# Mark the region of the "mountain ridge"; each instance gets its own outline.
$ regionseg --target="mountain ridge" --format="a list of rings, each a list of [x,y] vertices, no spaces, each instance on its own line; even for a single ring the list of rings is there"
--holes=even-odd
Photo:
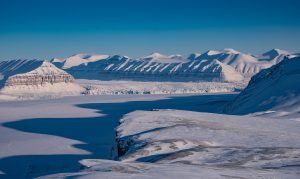
[[[234,75],[239,76],[235,79],[232,76],[230,81],[242,81],[240,75],[244,76],[245,81],[248,81],[250,78],[261,70],[268,68],[278,63],[286,56],[290,55],[291,53],[284,50],[275,49],[260,55],[254,55],[243,53],[233,49],[226,48],[222,50],[210,50],[203,53],[194,53],[187,56],[177,55],[164,55],[156,52],[144,57],[136,58],[132,58],[120,55],[116,56],[107,55],[106,59],[102,59],[91,61],[77,65],[73,65],[69,68],[64,69],[77,78],[91,79],[100,79],[105,80],[101,76],[108,76],[112,79],[133,79],[133,80],[139,76],[139,80],[142,80],[142,78],[149,79],[149,76],[162,77],[162,78],[156,80],[165,80],[169,78],[168,80],[176,80],[171,78],[176,76],[179,79],[190,81],[200,80],[201,81],[228,81],[228,78],[222,78],[221,73],[227,73],[221,71],[219,75],[214,72],[215,77],[208,77],[213,75],[207,70],[209,67],[209,63],[215,60],[219,61],[218,66],[225,64],[227,69],[232,68],[232,69],[226,71],[235,71]],[[62,66],[60,62],[52,61],[58,67]],[[269,54],[273,52],[271,58]],[[85,74],[87,73],[91,73],[91,75]],[[279,54],[276,55],[274,51]],[[209,78],[204,78],[206,76]]]

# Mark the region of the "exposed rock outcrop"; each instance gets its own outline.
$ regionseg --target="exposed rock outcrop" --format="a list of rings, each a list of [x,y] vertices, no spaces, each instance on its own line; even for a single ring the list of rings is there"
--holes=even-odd
[[[8,78],[9,79],[5,82],[5,86],[29,85],[43,85],[47,83],[53,84],[54,83],[62,83],[60,82],[67,83],[73,83],[74,79],[71,75],[60,69],[59,69],[49,62],[45,61],[41,64],[41,66],[34,70],[27,73],[14,75]]]
[[[75,83],[75,79],[69,74],[63,70],[58,68],[50,62],[46,61],[15,61],[11,64],[4,64],[5,68],[0,69],[5,76],[2,80],[3,87],[0,91],[0,94],[6,98],[13,99],[32,99],[49,98],[81,94],[84,90],[81,86]]]

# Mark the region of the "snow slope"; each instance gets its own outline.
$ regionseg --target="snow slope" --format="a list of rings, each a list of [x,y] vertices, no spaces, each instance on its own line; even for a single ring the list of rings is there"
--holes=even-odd
[[[233,49],[224,49],[220,51],[216,51],[210,50],[196,58],[196,60],[205,60],[203,59],[212,60],[219,60],[219,61],[232,67],[237,71],[243,74],[244,74],[244,76],[248,78],[254,75],[260,71],[261,70],[269,67],[279,62],[283,59],[283,57],[292,53],[283,50],[275,49],[272,50],[263,54],[263,55],[256,56],[239,52]]]
[[[300,122],[294,120],[268,119],[255,117],[237,116],[231,116],[227,115],[173,110],[159,110],[157,111],[136,111],[128,114],[123,117],[120,125],[117,129],[118,133],[118,144],[120,157],[118,161],[111,161],[96,159],[86,159],[80,161],[81,170],[76,172],[64,173],[45,176],[40,178],[70,178],[74,177],[85,178],[179,178],[299,178],[300,154]]]
[[[291,115],[291,117],[299,117],[300,107],[300,57],[296,57],[292,58],[286,58],[278,64],[268,69],[266,69],[254,76],[252,78],[245,90],[241,92],[241,93],[226,109],[227,112],[235,114],[244,114],[256,112],[269,111],[272,113],[277,112],[278,115]]]
[[[227,82],[243,81],[243,76],[238,72],[237,72],[229,66],[225,64],[223,64],[216,60],[210,61],[205,60],[201,61],[187,61],[178,56],[170,57],[162,57],[155,53],[151,58],[149,57],[136,60],[121,56],[114,56],[105,60],[97,61],[67,69],[65,70],[78,79],[92,79],[105,80],[126,79],[142,81],[219,81]]]
[[[77,66],[83,64],[87,64],[87,63],[96,61],[105,59],[109,57],[109,55],[105,55],[89,54],[77,54],[70,57],[63,59],[59,59],[55,58],[51,60],[52,63],[57,64],[60,68],[65,69],[72,68],[70,67]]]
[[[218,166],[244,167],[260,169],[273,168],[282,168],[300,164],[300,125],[299,121],[276,119],[269,119],[254,117],[245,117],[216,114],[193,112],[173,110],[160,110],[156,111],[138,111],[128,114],[121,120],[121,124],[118,128],[119,149],[120,159],[123,161],[132,161],[149,162],[170,164],[171,163],[181,163],[197,165]]]
[[[282,172],[271,170],[263,171],[251,169],[245,169],[241,168],[234,170],[230,169],[230,167],[221,169],[216,167],[199,166],[176,164],[161,164],[139,163],[128,163],[116,161],[89,159],[85,160],[81,160],[80,162],[82,169],[81,171],[70,173],[66,173],[44,176],[38,178],[51,179],[71,178],[88,179],[100,178],[115,179],[159,179],[161,178],[166,179],[174,179],[179,178],[196,179],[203,178],[216,179],[239,178],[283,178],[296,179],[299,177],[295,174],[290,172]]]

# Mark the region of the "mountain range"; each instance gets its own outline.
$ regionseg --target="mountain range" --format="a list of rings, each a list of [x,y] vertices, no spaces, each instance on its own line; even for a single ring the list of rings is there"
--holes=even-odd
[[[261,73],[266,73],[266,69],[272,66],[276,67],[276,64],[281,64],[282,61],[298,55],[287,51],[278,49],[274,49],[260,55],[254,55],[242,53],[232,49],[210,50],[203,53],[195,53],[188,56],[176,55],[163,55],[158,53],[154,53],[148,56],[137,58],[131,58],[127,56],[115,55],[81,54],[77,54],[67,58],[61,59],[55,58],[51,60],[21,60],[0,61],[0,86],[2,94],[19,93],[27,92],[36,93],[52,93],[77,94],[81,93],[84,89],[75,83],[75,79],[100,80],[124,80],[147,81],[155,81],[162,82],[166,81],[183,82],[228,82],[238,84],[247,84],[253,75],[254,76],[250,82],[249,86],[253,86],[253,80],[258,78]],[[241,106],[237,101],[234,105]],[[241,101],[245,101],[241,96]]]
[[[147,81],[210,81],[235,82],[248,81],[250,78],[261,70],[272,66],[283,60],[285,56],[291,55],[292,53],[284,50],[274,49],[260,55],[255,55],[247,54],[231,49],[224,49],[219,51],[211,50],[207,51],[204,53],[195,53],[185,57],[181,55],[171,55],[169,56],[158,53],[154,53],[146,57],[132,58],[126,56],[116,55],[77,54],[67,58],[61,59],[53,58],[51,62],[71,74],[76,78],[81,79],[109,80],[116,79],[123,79]]]

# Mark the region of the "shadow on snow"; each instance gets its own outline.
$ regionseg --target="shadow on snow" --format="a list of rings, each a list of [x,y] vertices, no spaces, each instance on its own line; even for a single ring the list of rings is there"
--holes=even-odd
[[[76,171],[80,168],[78,161],[82,159],[94,158],[105,159],[113,159],[113,154],[115,143],[115,129],[123,115],[138,110],[169,109],[173,109],[203,112],[221,113],[221,108],[228,101],[234,98],[235,94],[225,95],[207,95],[180,97],[173,97],[166,99],[151,101],[134,101],[119,103],[99,103],[81,104],[75,105],[80,108],[96,109],[105,116],[81,118],[44,118],[26,119],[18,121],[10,122],[2,124],[6,127],[26,132],[52,135],[79,141],[83,143],[74,145],[74,147],[87,151],[91,154],[79,155],[74,154],[32,155],[14,156],[0,159],[0,169],[5,175],[0,174],[0,178],[30,178],[60,172],[69,172]]]

